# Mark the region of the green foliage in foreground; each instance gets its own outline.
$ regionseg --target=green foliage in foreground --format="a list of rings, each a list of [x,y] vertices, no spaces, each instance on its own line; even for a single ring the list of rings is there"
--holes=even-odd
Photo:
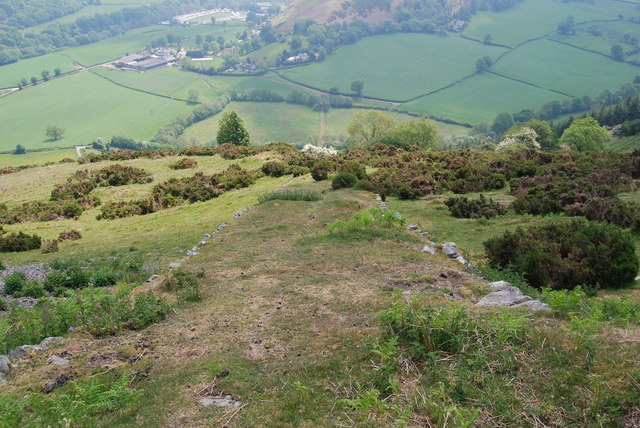
[[[124,375],[112,381],[106,381],[95,379],[79,382],[72,381],[57,393],[46,395],[34,392],[19,400],[9,394],[0,394],[0,427],[57,427],[94,426],[87,421],[113,414],[125,408],[134,405],[143,393],[129,387],[133,380],[131,376]]]
[[[330,236],[348,240],[383,238],[397,238],[405,233],[403,227],[405,219],[397,216],[393,213],[389,211],[383,211],[379,208],[373,208],[368,211],[358,212],[354,214],[350,220],[340,220],[330,223],[326,227]]]
[[[637,386],[640,370],[637,360],[630,356],[637,352],[601,334],[603,325],[599,324],[594,328],[585,328],[585,322],[555,321],[562,326],[549,326],[522,316],[518,311],[474,312],[459,304],[436,305],[422,301],[418,297],[409,302],[400,299],[389,309],[379,314],[384,333],[374,345],[371,352],[374,373],[369,384],[359,386],[355,395],[343,401],[354,411],[366,413],[382,425],[391,421],[409,423],[409,415],[423,417],[439,426],[525,426],[556,424],[578,426],[622,426],[635,409],[640,395]],[[408,383],[413,386],[408,391],[399,387]]]
[[[133,297],[125,290],[113,293],[103,289],[88,288],[68,295],[66,299],[41,299],[33,309],[27,309],[20,307],[12,307],[7,317],[0,318],[0,353],[5,353],[14,348],[21,345],[38,343],[46,337],[59,336],[67,332],[70,327],[83,327],[87,332],[96,336],[105,336],[113,334],[122,329],[140,329],[165,318],[169,310],[169,303],[150,292],[140,293]]]
[[[259,199],[259,203],[265,203],[269,201],[276,200],[301,201],[306,201],[313,202],[321,200],[322,196],[320,192],[311,190],[297,189],[286,189],[284,190],[271,192],[271,193],[260,195]]]

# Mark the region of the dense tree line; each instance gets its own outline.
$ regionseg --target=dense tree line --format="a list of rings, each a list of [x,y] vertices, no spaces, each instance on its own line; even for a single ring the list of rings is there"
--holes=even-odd
[[[72,23],[67,24],[53,23],[44,30],[38,33],[28,32],[22,33],[19,26],[9,24],[9,20],[0,25],[0,65],[14,62],[20,59],[41,55],[65,47],[83,45],[119,35],[130,29],[147,26],[170,19],[177,15],[196,10],[217,7],[239,7],[239,2],[232,0],[166,0],[161,3],[131,8],[126,8],[107,14],[99,14],[89,17],[81,17]],[[52,0],[46,3],[58,4]]]
[[[44,23],[78,11],[88,4],[98,4],[100,0],[2,0],[0,3],[0,24],[22,29]]]

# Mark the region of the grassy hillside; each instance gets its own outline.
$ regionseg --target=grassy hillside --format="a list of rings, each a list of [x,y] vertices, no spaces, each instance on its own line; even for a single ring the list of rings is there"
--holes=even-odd
[[[219,224],[225,221],[235,212],[257,201],[258,195],[273,190],[286,182],[287,178],[275,179],[266,177],[250,188],[234,191],[207,202],[181,206],[144,216],[105,221],[95,220],[100,211],[99,207],[85,212],[78,220],[68,220],[18,224],[5,227],[5,231],[22,231],[39,234],[45,239],[54,239],[61,232],[72,229],[78,229],[84,237],[80,240],[66,243],[60,246],[60,252],[54,254],[28,253],[2,254],[2,260],[6,263],[27,263],[58,258],[79,257],[104,257],[113,251],[117,252],[131,248],[151,262],[163,265],[184,255],[185,251],[193,246],[204,233],[211,232]],[[270,154],[235,161],[223,160],[218,156],[197,158],[199,169],[175,170],[169,169],[168,164],[176,161],[178,157],[169,157],[156,160],[144,159],[131,160],[117,163],[144,169],[153,175],[154,181],[150,183],[98,189],[94,192],[104,202],[141,198],[149,194],[153,186],[172,177],[188,177],[198,172],[209,174],[220,172],[235,163],[246,169],[257,169]],[[79,170],[103,168],[116,162],[102,162],[88,165],[67,164],[29,169],[17,173],[0,176],[0,203],[8,203],[11,207],[20,202],[48,200],[54,186],[65,181],[68,176]],[[110,246],[104,247],[105,237],[109,238]]]

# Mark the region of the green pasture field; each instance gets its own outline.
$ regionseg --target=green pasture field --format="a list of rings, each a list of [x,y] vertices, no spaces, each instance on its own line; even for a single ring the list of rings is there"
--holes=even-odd
[[[582,48],[598,52],[608,56],[611,54],[611,48],[615,45],[621,45],[625,51],[632,49],[632,46],[624,43],[623,38],[624,34],[628,34],[640,40],[640,25],[638,24],[626,21],[615,21],[617,22],[589,23],[578,26],[576,35],[570,36],[565,36],[555,33],[548,38],[557,40]],[[594,24],[602,33],[602,36],[595,36],[588,32],[588,28]],[[627,58],[638,58],[638,53]]]
[[[363,38],[354,44],[340,49],[321,62],[286,70],[281,73],[291,80],[328,91],[332,87],[337,87],[341,93],[351,93],[350,85],[353,80],[364,79],[364,96],[393,100],[407,100],[446,86],[475,72],[475,63],[477,59],[486,56],[494,58],[504,52],[504,48],[487,46],[455,36],[444,37],[422,34],[396,34]]]
[[[216,36],[222,36],[226,39],[235,38],[237,32],[242,33],[247,27],[243,22],[233,21],[224,26],[218,25],[201,25],[186,27],[152,26],[131,30],[122,35],[103,40],[87,45],[67,49],[62,52],[69,56],[82,65],[88,66],[105,62],[133,53],[143,50],[154,40],[170,34],[191,38],[199,34],[203,36],[211,34]]]
[[[495,72],[506,76],[534,84],[544,88],[557,90],[578,97],[586,95],[595,96],[604,89],[615,90],[625,83],[631,83],[640,72],[640,68],[632,65],[610,59],[596,54],[583,51],[579,49],[548,40],[540,40],[522,46],[506,55],[491,68]]]
[[[19,155],[7,154],[0,154],[0,168],[9,167],[16,167],[28,165],[39,165],[51,162],[58,162],[64,158],[76,159],[76,152],[75,147],[71,149],[61,149],[37,152],[31,152]]]
[[[63,73],[74,70],[73,61],[67,56],[61,53],[52,53],[42,56],[21,60],[15,63],[0,66],[0,87],[17,87],[22,78],[26,78],[29,83],[31,78],[35,76],[38,80],[42,80],[41,72],[45,69],[50,71],[52,77],[54,68],[59,68]]]
[[[114,135],[121,135],[139,139],[150,139],[158,129],[177,116],[194,108],[188,102],[176,101],[123,88],[91,73],[84,72],[46,82],[0,99],[0,115],[4,123],[12,125],[4,127],[3,138],[0,144],[0,151],[13,150],[18,143],[24,145],[27,149],[65,147],[88,144],[97,137],[108,138]],[[48,141],[44,131],[48,125],[54,125],[64,128],[66,132],[60,141]]]
[[[615,19],[621,7],[627,10],[632,9],[632,5],[617,6],[620,2],[605,0],[596,0],[594,5],[589,6],[576,2],[571,3],[554,0],[525,0],[509,10],[498,12],[482,12],[473,17],[469,25],[463,33],[467,36],[479,40],[483,40],[486,34],[492,34],[494,43],[514,47],[524,41],[543,36],[555,30],[558,23],[564,20],[569,15],[573,16],[576,22],[600,19]]]
[[[243,59],[249,58],[253,60],[258,64],[269,66],[277,66],[277,58],[283,51],[289,49],[289,45],[286,43],[276,43],[278,42],[266,45],[259,49],[250,53],[243,57]]]
[[[294,88],[266,79],[259,77],[233,76],[207,76],[182,70],[174,67],[164,67],[143,73],[137,72],[103,68],[97,69],[95,72],[112,80],[126,86],[166,96],[187,99],[190,89],[198,89],[201,102],[211,102],[224,93],[234,90],[240,92],[255,89],[267,89],[286,97]]]
[[[403,105],[399,108],[418,113],[435,115],[472,123],[477,123],[482,121],[491,122],[497,114],[504,111],[511,112],[516,112],[526,108],[536,110],[545,102],[556,100],[560,101],[567,98],[559,94],[517,82],[488,73],[484,73],[475,76],[445,90],[432,95],[421,98]]]
[[[268,103],[234,102],[227,106],[226,111],[236,111],[242,118],[254,144],[262,144],[272,141],[282,141],[294,144],[300,144],[305,142],[310,138],[320,138],[322,116],[307,106],[294,105],[286,103]],[[345,141],[348,135],[347,128],[349,123],[357,112],[364,111],[359,109],[331,109],[326,115],[326,132],[324,136],[326,140],[337,140]],[[200,144],[206,144],[215,140],[221,115],[218,115],[189,127],[183,135],[189,141]],[[469,130],[464,127],[436,122],[441,138],[445,140],[453,136],[467,135]],[[399,122],[415,118],[405,114],[393,112],[388,112]]]
[[[606,149],[618,152],[632,152],[640,149],[640,135],[633,136],[619,139],[612,140],[604,145]]]
[[[158,267],[166,268],[166,264],[184,257],[186,251],[199,242],[204,233],[210,233],[220,224],[228,221],[235,212],[257,202],[259,194],[272,192],[290,180],[290,175],[276,179],[265,177],[249,188],[226,192],[221,197],[205,202],[180,206],[144,216],[137,216],[114,220],[96,220],[100,207],[84,212],[78,220],[68,220],[18,224],[4,227],[10,232],[19,231],[38,234],[45,240],[55,239],[61,232],[77,228],[82,234],[82,240],[60,243],[60,251],[53,254],[43,254],[39,251],[1,254],[3,262],[11,265],[70,258],[104,257],[116,252],[129,249],[137,251],[150,263],[158,262]],[[153,185],[169,177],[191,175],[197,172],[213,173],[221,171],[233,162],[247,169],[258,168],[263,161],[254,158],[226,161],[216,156],[208,158],[195,158],[203,168],[184,171],[170,170],[166,165],[177,158],[157,160],[134,160],[120,163],[146,168],[156,176],[154,183],[102,189],[98,193],[104,202],[115,199],[119,200],[146,195]],[[42,184],[42,189],[34,191],[29,198],[39,200],[47,198],[53,184],[67,177],[57,168],[62,168],[70,174],[75,170],[88,167],[70,164],[57,166],[53,169],[47,167],[28,170],[13,174],[11,178],[0,176],[0,187],[3,201],[8,200],[24,199],[21,194],[25,188],[35,187],[34,182]],[[112,163],[102,162],[89,167],[101,168]],[[261,158],[269,158],[264,153]]]
[[[320,114],[309,107],[284,103],[265,103],[231,102],[224,111],[235,111],[243,119],[245,126],[250,133],[252,144],[262,144],[272,141],[282,141],[296,144],[305,142],[308,137],[317,137],[320,132]],[[202,144],[208,143],[215,140],[221,115],[220,114],[189,127],[183,135],[188,140],[194,140]]]

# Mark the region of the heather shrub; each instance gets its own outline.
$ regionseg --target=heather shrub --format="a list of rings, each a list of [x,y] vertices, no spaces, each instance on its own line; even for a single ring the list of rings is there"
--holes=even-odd
[[[285,175],[289,173],[287,164],[283,162],[279,161],[270,161],[265,163],[262,167],[262,171],[265,175],[273,177],[279,177]]]
[[[6,300],[2,297],[0,297],[0,311],[7,311],[8,309],[8,304]]]
[[[497,216],[506,214],[507,209],[506,206],[498,202],[494,202],[491,198],[487,199],[483,194],[480,194],[479,199],[471,200],[466,197],[452,197],[446,200],[445,203],[453,217],[462,218],[479,218],[483,217],[489,219],[493,218]]]
[[[28,281],[22,288],[22,289],[14,295],[17,297],[21,297],[40,298],[45,296],[45,290],[42,284],[34,281]]]
[[[571,289],[579,285],[610,287],[623,287],[635,278],[640,264],[636,255],[634,243],[630,235],[614,225],[580,220],[573,221],[533,227],[527,229],[519,228],[512,232],[508,231],[501,236],[484,241],[484,245],[490,265],[499,268],[509,268],[524,275],[528,282],[535,287],[549,286],[554,289]]]
[[[198,163],[195,159],[187,158],[182,158],[168,165],[170,169],[176,170],[189,169],[196,168],[198,167]]]
[[[358,179],[354,174],[347,172],[339,172],[334,178],[332,182],[332,188],[335,189],[348,188],[352,187],[357,183]]]
[[[200,286],[193,273],[188,271],[180,270],[174,271],[170,277],[166,278],[162,285],[162,288],[167,291],[175,293],[179,301],[184,302],[193,302],[202,300]]]
[[[81,234],[78,230],[72,229],[71,230],[59,233],[58,241],[62,242],[66,240],[77,240],[82,238]]]
[[[43,250],[42,248],[42,252],[46,254],[58,252],[59,249],[58,244],[59,240],[51,240],[49,241],[45,241],[45,244]]]
[[[40,248],[42,244],[41,238],[37,235],[29,235],[22,232],[6,234],[0,236],[0,252],[22,252]]]

